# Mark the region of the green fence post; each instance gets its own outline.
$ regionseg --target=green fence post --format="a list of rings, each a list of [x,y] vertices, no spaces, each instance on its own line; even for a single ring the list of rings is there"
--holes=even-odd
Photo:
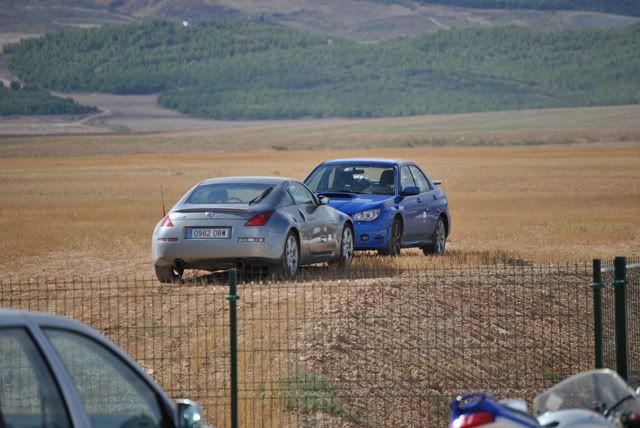
[[[614,287],[615,311],[616,354],[616,369],[619,375],[626,381],[628,378],[628,358],[627,335],[626,297],[626,257],[616,257],[614,260],[615,278],[613,282]]]
[[[602,282],[601,261],[600,259],[593,259],[593,273],[592,282],[590,285],[593,291],[594,323],[594,337],[595,359],[595,368],[603,368],[603,332],[602,309],[602,290],[603,286]]]
[[[230,372],[231,418],[231,428],[238,428],[238,386],[237,363],[237,302],[240,298],[236,293],[236,269],[230,269],[228,281],[229,287],[229,294],[225,297],[229,302],[230,312],[229,310],[230,330]]]

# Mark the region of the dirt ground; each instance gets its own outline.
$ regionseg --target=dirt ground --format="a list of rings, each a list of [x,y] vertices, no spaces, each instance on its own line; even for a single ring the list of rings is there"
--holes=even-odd
[[[490,390],[500,398],[529,398],[566,376],[590,367],[592,353],[590,323],[592,319],[588,263],[527,266],[514,264],[467,270],[459,268],[440,269],[432,265],[394,275],[378,270],[375,278],[330,279],[295,282],[256,282],[238,285],[238,371],[240,375],[240,427],[332,427],[407,427],[444,426],[448,417],[447,403],[461,391]],[[208,421],[222,427],[229,427],[229,341],[227,287],[222,283],[190,281],[165,286],[154,281],[113,277],[80,281],[71,277],[24,282],[0,281],[4,291],[0,296],[1,305],[58,313],[77,318],[99,329],[131,354],[172,396],[193,398],[203,403]],[[318,379],[333,386],[316,385]]]

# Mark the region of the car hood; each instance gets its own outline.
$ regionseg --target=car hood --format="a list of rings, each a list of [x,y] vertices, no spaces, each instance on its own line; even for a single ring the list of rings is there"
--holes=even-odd
[[[357,194],[352,197],[348,196],[345,197],[329,196],[329,205],[340,211],[344,212],[345,214],[352,215],[357,212],[378,207],[386,200],[393,199],[393,195],[357,195]]]

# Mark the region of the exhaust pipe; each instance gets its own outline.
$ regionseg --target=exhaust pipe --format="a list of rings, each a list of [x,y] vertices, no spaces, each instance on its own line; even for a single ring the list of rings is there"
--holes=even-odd
[[[183,260],[178,259],[174,261],[174,270],[178,275],[182,275],[183,271],[184,273],[185,263]]]

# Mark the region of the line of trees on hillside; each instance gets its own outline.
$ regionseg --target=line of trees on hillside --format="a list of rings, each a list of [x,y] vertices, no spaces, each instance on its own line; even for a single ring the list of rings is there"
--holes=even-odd
[[[19,82],[13,80],[9,88],[5,87],[0,81],[0,115],[45,115],[68,114],[83,114],[97,111],[97,107],[81,105],[69,98],[64,98],[51,95],[48,91],[29,87],[22,88]]]
[[[280,27],[243,21],[215,20],[185,28],[173,22],[156,21],[94,29],[67,29],[6,46],[4,51],[12,54],[11,70],[31,85],[48,90],[71,91],[93,91],[126,94],[160,93],[160,104],[191,115],[223,119],[253,119],[314,117],[371,117],[531,108],[639,103],[640,49],[640,24],[620,30],[572,30],[557,32],[541,32],[519,27],[443,31],[414,38],[398,39],[376,44],[362,44],[344,39],[300,32]]]
[[[424,4],[442,4],[453,6],[472,8],[515,9],[554,10],[584,10],[616,14],[636,16],[640,16],[640,3],[636,0],[416,0]]]

